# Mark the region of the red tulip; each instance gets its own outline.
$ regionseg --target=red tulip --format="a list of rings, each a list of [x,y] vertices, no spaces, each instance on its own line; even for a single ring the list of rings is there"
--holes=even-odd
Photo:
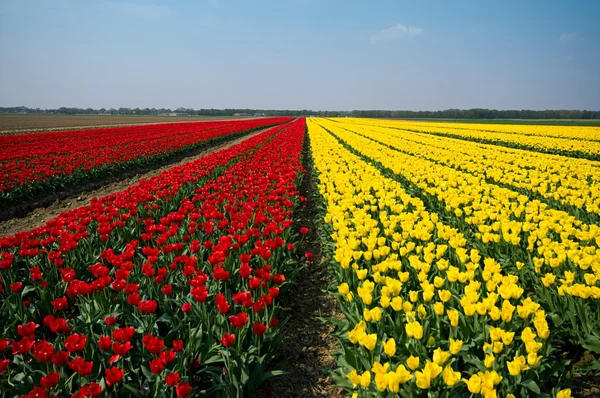
[[[224,334],[221,340],[222,345],[226,347],[233,345],[235,339],[235,335],[233,334]]]
[[[105,374],[106,385],[109,387],[117,383],[122,379],[124,374],[124,370],[116,367],[113,367],[109,369],[106,369]]]
[[[189,394],[191,390],[191,385],[187,382],[181,382],[176,388],[176,394],[178,398],[185,398]]]
[[[60,380],[60,376],[61,372],[57,370],[57,372],[50,373],[40,379],[40,384],[44,389],[50,389],[57,385],[58,384]]]

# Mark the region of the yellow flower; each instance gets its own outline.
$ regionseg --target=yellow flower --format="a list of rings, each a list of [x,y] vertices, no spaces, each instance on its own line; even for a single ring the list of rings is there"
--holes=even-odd
[[[452,295],[450,291],[446,290],[439,290],[438,293],[439,296],[441,301],[444,302],[448,302],[451,298]]]
[[[377,342],[377,334],[373,333],[374,334],[367,334],[363,336],[360,342],[361,346],[362,345],[370,351],[373,351]]]
[[[474,394],[478,394],[480,392],[481,388],[481,379],[479,375],[475,374],[473,374],[468,380],[464,379],[463,380],[467,385],[469,391]]]
[[[446,385],[451,386],[452,386],[457,383],[461,380],[461,376],[460,372],[454,372],[451,366],[447,365],[444,369],[442,376],[444,381]]]
[[[371,317],[373,321],[378,322],[381,320],[382,316],[382,312],[380,308],[378,307],[376,307],[370,310],[370,317]]]
[[[423,336],[423,329],[419,322],[415,321],[414,322],[410,322],[405,325],[405,330],[407,334],[409,337],[413,337],[418,340],[420,340]]]
[[[462,348],[463,344],[463,341],[461,340],[455,340],[451,338],[450,337],[449,343],[450,341],[449,351],[454,355],[458,354]]]
[[[509,361],[508,360],[507,365],[509,372],[509,374],[513,376],[518,376],[520,375],[522,371],[529,369],[530,368],[526,365],[526,361],[524,356],[514,357],[513,361]]]
[[[557,393],[556,398],[571,398],[571,389],[569,388],[561,390]]]
[[[428,389],[431,385],[431,381],[435,378],[442,372],[442,367],[432,362],[427,361],[427,362],[422,371],[415,372],[416,383],[418,388],[423,389]]]
[[[352,370],[351,372],[347,374],[347,376],[353,384],[353,388],[356,388],[360,383],[361,385],[361,377],[357,374],[356,370]]]
[[[391,357],[391,356],[395,355],[396,351],[396,343],[394,339],[393,338],[389,338],[384,344],[384,350],[385,354]]]
[[[411,380],[413,376],[403,365],[399,365],[396,370],[388,373],[388,387],[391,392],[395,393],[399,391],[399,385],[407,382]]]
[[[375,374],[375,383],[378,390],[378,391],[382,392],[386,390],[389,384],[389,377],[387,373],[379,373]]]
[[[407,365],[408,365],[409,369],[413,370],[413,371],[419,367],[420,360],[419,357],[415,357],[411,355],[406,361]]]
[[[402,306],[403,302],[401,297],[394,297],[391,302],[391,304],[392,308],[396,311],[398,311],[402,310],[403,307]]]
[[[516,332],[510,332],[504,331],[502,335],[502,340],[505,346],[506,345],[510,345],[512,343],[515,333]]]
[[[414,303],[415,302],[418,300],[418,292],[416,291],[410,291],[409,294],[410,301]]]
[[[349,292],[349,286],[347,283],[343,283],[338,286],[338,292],[343,295],[347,295]]]
[[[528,354],[527,358],[527,362],[529,365],[534,367],[538,365],[539,361],[543,358],[542,356],[538,356],[536,353],[532,352]]]
[[[491,368],[493,365],[495,361],[495,358],[493,354],[487,354],[484,360],[484,366],[487,368]]]
[[[451,325],[454,327],[458,326],[459,315],[457,310],[447,310],[446,312],[450,321]]]
[[[444,309],[445,311],[444,304],[440,302],[436,302],[433,306],[434,310],[438,316],[440,316],[444,314]]]
[[[433,362],[438,365],[442,365],[449,359],[451,355],[449,352],[443,351],[439,347],[434,351],[433,356]]]
[[[356,270],[355,272],[359,280],[364,280],[367,276],[368,269],[360,269],[360,270]]]
[[[371,382],[371,375],[370,371],[366,370],[360,377],[360,385],[364,388],[370,387],[369,386]]]

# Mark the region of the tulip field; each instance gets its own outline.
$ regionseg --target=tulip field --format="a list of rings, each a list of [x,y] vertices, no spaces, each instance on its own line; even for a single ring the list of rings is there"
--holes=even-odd
[[[0,396],[47,397],[219,397],[268,396],[263,387],[284,374],[272,366],[289,320],[281,317],[282,299],[295,300],[291,292],[301,269],[324,266],[331,278],[330,293],[335,299],[340,316],[313,320],[332,324],[338,343],[330,372],[333,388],[347,397],[570,397],[573,377],[600,372],[600,168],[600,128],[446,123],[340,118],[269,118],[253,120],[170,124],[0,136],[0,206],[120,172],[136,164],[149,164],[181,152],[245,136],[244,141],[164,171],[119,191],[63,213],[35,229],[0,238]],[[321,253],[314,253],[306,234],[316,231]],[[297,214],[306,208],[314,209],[310,226]],[[301,193],[303,179],[315,182]]]
[[[243,121],[229,121],[194,123],[179,123],[65,131],[40,134],[13,134],[0,136],[0,205],[7,205],[28,199],[34,196],[63,188],[66,184],[80,183],[97,178],[105,174],[118,173],[129,167],[155,163],[161,159],[171,157],[175,154],[211,143],[245,131],[276,124],[291,120],[290,118],[269,118]]]

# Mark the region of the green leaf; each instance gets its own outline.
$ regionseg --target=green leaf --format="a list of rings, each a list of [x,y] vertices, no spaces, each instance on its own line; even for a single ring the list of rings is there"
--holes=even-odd
[[[583,347],[595,353],[600,353],[600,338],[599,338],[594,335],[586,335],[585,340],[582,344]]]
[[[521,384],[533,392],[537,394],[540,394],[540,390],[539,387],[535,381],[531,380],[528,381]]]
[[[136,388],[129,384],[125,384],[123,388],[133,394],[133,396],[141,398],[144,398],[144,396],[139,389]]]
[[[26,294],[32,291],[35,291],[36,287],[31,285],[30,286],[26,286],[23,290],[21,294],[21,296],[22,298],[26,296]]]

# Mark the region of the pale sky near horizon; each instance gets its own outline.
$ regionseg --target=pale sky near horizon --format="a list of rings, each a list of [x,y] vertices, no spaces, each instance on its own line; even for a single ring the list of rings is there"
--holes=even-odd
[[[219,0],[46,0],[0,0],[0,106],[117,108],[121,107],[311,109],[315,110],[390,109],[431,110],[454,108],[538,109],[600,109],[600,0],[413,1],[267,0],[245,1]]]

